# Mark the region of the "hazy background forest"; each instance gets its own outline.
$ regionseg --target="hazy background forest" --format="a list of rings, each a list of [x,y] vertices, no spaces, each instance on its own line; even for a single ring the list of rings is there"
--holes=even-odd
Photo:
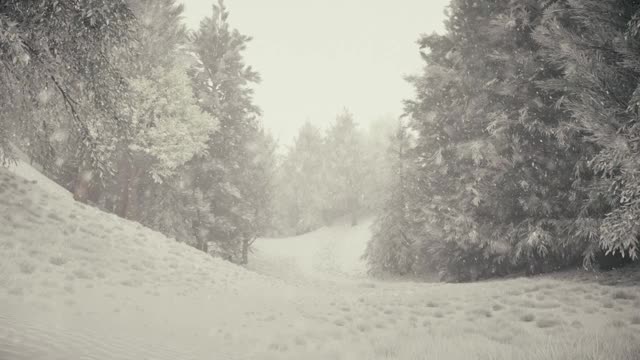
[[[154,1],[137,0],[108,2],[9,1],[2,4],[2,124],[0,142],[5,163],[21,151],[42,167],[45,174],[74,193],[75,198],[145,225],[201,249],[246,264],[251,243],[259,236],[301,234],[346,218],[355,225],[361,217],[376,216],[375,233],[366,254],[373,273],[426,274],[434,271],[453,279],[474,279],[524,270],[534,273],[601,261],[619,263],[638,257],[637,131],[638,73],[637,5],[627,1],[560,1],[452,2],[447,11],[446,32],[423,36],[419,42],[425,71],[407,79],[415,88],[415,98],[405,100],[405,113],[401,118],[382,117],[364,129],[347,107],[322,129],[306,122],[290,144],[279,145],[261,123],[261,111],[253,99],[253,88],[260,80],[259,73],[244,61],[243,52],[251,39],[229,24],[229,10],[220,2],[195,31],[188,31],[182,18],[183,6],[172,0]]]

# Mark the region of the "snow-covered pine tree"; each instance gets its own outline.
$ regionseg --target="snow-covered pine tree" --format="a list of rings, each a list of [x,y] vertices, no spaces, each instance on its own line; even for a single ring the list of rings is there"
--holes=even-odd
[[[364,147],[363,136],[349,111],[346,109],[338,115],[334,123],[328,131],[325,141],[327,162],[326,163],[327,178],[330,205],[329,210],[332,218],[346,216],[350,218],[352,225],[356,225],[362,208],[364,194],[363,189],[366,166],[366,162],[364,154]]]
[[[482,261],[486,261],[484,253],[488,246],[486,233],[494,229],[491,225],[476,222],[475,216],[479,206],[490,206],[480,184],[490,179],[503,164],[485,132],[488,122],[485,111],[489,106],[489,99],[482,92],[484,85],[495,75],[495,69],[482,62],[487,59],[489,37],[487,36],[491,15],[499,10],[499,5],[466,1],[452,1],[446,35],[424,36],[420,42],[426,64],[425,71],[421,77],[409,78],[416,88],[417,99],[407,102],[407,112],[411,117],[410,128],[417,133],[414,164],[417,168],[416,177],[421,190],[416,199],[423,209],[427,226],[421,240],[425,242],[424,246],[434,253],[434,264],[443,273],[457,271],[452,277],[464,276],[477,277]],[[427,233],[435,230],[442,235],[438,238],[433,238]]]
[[[184,51],[187,40],[187,32],[181,18],[183,7],[174,0],[151,1],[147,0],[129,0],[139,24],[138,34],[138,51],[135,60],[128,65],[129,73],[127,81],[130,86],[130,94],[122,105],[124,117],[129,125],[127,130],[118,139],[116,159],[117,175],[109,180],[107,191],[113,203],[113,210],[120,216],[137,220],[142,220],[141,210],[152,205],[144,202],[144,194],[155,183],[166,181],[172,174],[165,171],[175,172],[176,168],[190,160],[194,153],[201,151],[207,138],[207,121],[195,103],[185,61],[187,55]]]
[[[158,68],[171,68],[177,61],[189,66],[189,59],[184,57],[189,35],[188,31],[183,21],[184,9],[182,2],[175,0],[127,0],[138,22],[138,61],[134,64],[137,74],[150,72]]]
[[[262,173],[259,169],[263,164],[254,161],[263,147],[255,146],[261,130],[258,118],[260,111],[254,104],[251,85],[260,81],[258,73],[245,64],[242,54],[251,38],[232,28],[228,22],[229,12],[221,0],[213,8],[213,15],[203,20],[193,37],[191,49],[198,61],[191,73],[196,97],[200,106],[220,123],[219,130],[209,137],[206,154],[193,163],[191,177],[195,179],[196,187],[204,198],[202,202],[208,205],[199,211],[208,221],[199,222],[197,231],[206,243],[213,242],[234,261],[243,262],[250,243],[257,236],[256,213],[261,203],[251,198],[256,186],[262,186],[265,182],[260,178],[247,178],[253,175]]]
[[[263,236],[271,232],[273,228],[273,221],[274,203],[276,160],[275,153],[277,145],[271,134],[262,128],[253,133],[253,138],[248,145],[249,161],[242,174],[239,178],[240,182],[239,188],[243,189],[245,196],[241,205],[243,209],[244,229],[241,246],[240,263],[247,264],[251,247],[258,236]]]
[[[390,159],[387,153],[397,132],[396,120],[392,117],[386,116],[373,121],[368,128],[364,135],[364,143],[363,147],[364,151],[365,171],[363,190],[364,195],[363,204],[364,211],[369,214],[373,214],[384,205],[384,195],[389,186],[389,183],[392,179]]]
[[[327,207],[326,167],[324,141],[321,131],[307,121],[299,130],[293,144],[288,150],[278,167],[276,193],[278,227],[283,234],[300,234],[317,229],[325,223],[324,211]]]
[[[180,176],[186,165],[195,157],[205,153],[209,136],[216,131],[218,125],[216,119],[203,112],[196,103],[187,71],[180,63],[173,63],[167,68],[159,66],[143,76],[135,77],[130,80],[131,93],[128,99],[129,105],[125,114],[132,123],[132,130],[127,138],[121,139],[125,143],[122,149],[118,187],[120,199],[118,210],[119,215],[133,219],[139,219],[144,207],[156,199],[143,196],[144,192],[157,184],[171,182],[174,187],[178,185]]]
[[[554,108],[557,97],[536,86],[536,81],[552,77],[555,73],[537,56],[538,46],[532,38],[533,29],[541,22],[545,4],[527,0],[506,2],[455,0],[451,2],[446,34],[425,36],[420,42],[426,66],[423,76],[410,78],[416,89],[416,99],[407,102],[406,110],[411,119],[409,129],[417,134],[416,145],[412,154],[419,191],[412,197],[418,205],[410,220],[423,231],[415,237],[423,243],[416,246],[447,279],[469,280],[525,269],[535,272],[572,263],[583,252],[578,243],[568,246],[569,237],[564,236],[564,229],[575,210],[569,200],[573,162],[577,159],[574,151],[558,146],[556,127],[564,113]]]
[[[0,121],[3,125],[0,154],[3,159],[10,153],[9,142],[22,148],[34,159],[43,164],[54,164],[62,161],[55,146],[66,143],[73,144],[77,153],[82,155],[79,166],[83,169],[70,186],[78,199],[85,200],[88,194],[88,179],[113,171],[110,159],[114,144],[112,140],[127,126],[118,115],[118,106],[127,90],[121,67],[134,54],[135,18],[125,0],[82,0],[72,3],[50,0],[9,0],[0,3],[0,54],[1,105]]]
[[[546,12],[543,25],[536,30],[536,39],[543,46],[545,59],[557,69],[557,77],[543,82],[544,88],[562,95],[557,105],[570,113],[572,118],[564,120],[562,130],[563,138],[578,138],[582,143],[575,145],[583,156],[575,169],[574,202],[581,204],[580,212],[569,229],[570,236],[589,245],[585,252],[587,266],[595,259],[601,249],[624,258],[637,259],[639,254],[640,218],[640,150],[638,146],[640,135],[639,121],[640,87],[640,4],[635,1],[613,0],[556,1]]]
[[[204,114],[195,102],[191,81],[187,73],[187,66],[193,62],[192,57],[186,52],[187,32],[181,18],[183,7],[172,0],[153,1],[143,0],[129,0],[133,13],[137,21],[135,54],[122,64],[122,73],[127,86],[126,96],[122,98],[118,107],[118,115],[123,124],[111,149],[109,159],[115,169],[115,174],[90,181],[89,200],[123,217],[139,221],[147,226],[161,231],[182,241],[194,241],[190,223],[193,213],[189,210],[196,201],[189,190],[185,188],[184,167],[195,155],[204,151],[209,134],[217,127],[215,120]],[[66,147],[57,149],[59,157],[65,160],[59,163],[63,182],[76,178],[82,170],[79,165],[83,158],[75,137],[69,135]]]
[[[422,258],[421,249],[417,246],[422,242],[416,237],[421,235],[412,216],[412,209],[415,204],[413,200],[418,190],[415,185],[415,168],[411,163],[411,143],[406,126],[400,121],[395,135],[390,140],[390,144],[386,150],[386,155],[383,164],[389,166],[386,170],[390,175],[390,180],[383,189],[383,206],[380,210],[373,225],[373,235],[362,258],[369,263],[369,272],[373,275],[395,274],[402,275],[414,274],[422,269],[422,265],[429,264],[429,260]]]

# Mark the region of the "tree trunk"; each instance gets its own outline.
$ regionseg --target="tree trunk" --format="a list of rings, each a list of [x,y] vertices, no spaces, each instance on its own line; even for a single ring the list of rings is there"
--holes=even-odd
[[[251,242],[249,239],[250,238],[244,238],[242,244],[242,255],[241,264],[245,265],[248,264],[248,257],[249,249]]]
[[[200,228],[202,224],[200,210],[196,207],[195,219],[193,219],[191,223],[192,225],[193,235],[196,241],[196,248],[201,251],[208,254],[208,242],[207,237],[202,237],[200,232]],[[195,189],[194,191],[194,199],[195,197]]]
[[[130,169],[130,174],[133,174],[129,177],[128,186],[128,202],[126,208],[126,218],[132,220],[139,220],[139,212],[141,204],[141,200],[139,190],[140,179],[143,172],[141,168],[134,168],[132,165]]]
[[[89,198],[90,194],[90,188],[93,175],[91,171],[87,169],[86,162],[83,159],[78,166],[77,170],[73,184],[73,194],[74,200],[84,203],[88,203]]]
[[[126,153],[123,153],[118,163],[118,188],[119,190],[118,203],[116,207],[116,215],[126,219],[129,204],[130,182],[130,166],[131,168],[130,162]]]
[[[74,200],[84,203],[88,203],[87,202],[89,195],[90,176],[88,176],[87,172],[80,167],[76,176],[74,183],[73,189],[73,194]]]

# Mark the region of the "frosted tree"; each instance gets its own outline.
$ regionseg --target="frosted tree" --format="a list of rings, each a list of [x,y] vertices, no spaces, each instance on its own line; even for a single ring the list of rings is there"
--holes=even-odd
[[[126,84],[121,64],[128,62],[136,51],[131,40],[135,39],[135,18],[126,1],[82,0],[71,3],[64,1],[9,0],[0,3],[0,69],[2,111],[0,121],[3,125],[0,142],[0,156],[6,158],[10,151],[9,141],[21,147],[40,162],[52,164],[57,161],[56,146],[49,139],[73,138],[77,153],[82,154],[81,165],[85,170],[70,185],[78,199],[83,200],[87,198],[89,171],[97,176],[112,172],[111,154],[114,147],[113,139],[127,126],[118,115],[118,105],[126,93]]]
[[[305,123],[301,128],[293,144],[288,150],[281,162],[277,176],[277,210],[280,223],[279,226],[283,232],[299,234],[314,230],[323,225],[325,221],[324,216],[324,210],[328,207],[327,198],[326,174],[324,152],[324,140],[320,130],[309,123]]]
[[[388,151],[397,136],[398,120],[391,117],[383,117],[371,123],[364,135],[364,140],[363,149],[366,175],[364,178],[364,190],[363,208],[368,212],[373,214],[383,206],[385,194],[388,188],[390,182],[395,180],[391,170],[393,166],[394,159],[388,156]]]
[[[426,66],[422,75],[408,79],[416,88],[416,98],[406,102],[410,131],[418,137],[411,153],[413,172],[419,191],[412,193],[413,213],[408,219],[413,228],[423,229],[415,238],[413,261],[420,271],[435,266],[444,278],[455,280],[470,280],[522,270],[537,272],[568,265],[580,259],[586,244],[567,235],[565,230],[578,209],[571,200],[573,168],[580,150],[570,138],[562,146],[558,141],[562,135],[558,130],[567,113],[555,106],[561,95],[538,86],[539,82],[555,77],[555,70],[539,56],[540,47],[533,38],[534,29],[541,24],[545,11],[551,2],[520,1],[502,2],[455,0],[451,2],[446,34],[424,36],[420,41]],[[377,236],[389,239],[383,228]],[[429,266],[416,260],[429,260]]]
[[[133,207],[144,204],[138,193],[145,176],[150,176],[153,182],[160,183],[171,181],[180,174],[181,169],[195,156],[203,154],[206,149],[209,137],[217,128],[216,120],[202,111],[196,103],[186,69],[176,63],[170,68],[155,68],[146,76],[137,77],[130,80],[130,88],[129,105],[123,113],[131,122],[131,130],[128,137],[124,139],[126,147],[122,152],[120,163],[119,181],[120,195],[117,211],[120,216],[136,219],[138,211]]]
[[[608,254],[618,255],[618,265],[629,259],[637,260],[640,253],[638,221],[640,217],[640,205],[638,173],[638,121],[640,94],[639,32],[640,6],[635,2],[611,0],[601,1],[587,0],[583,1],[559,1],[547,12],[542,25],[536,31],[536,39],[542,45],[544,58],[554,67],[557,76],[542,83],[544,88],[559,95],[558,106],[572,115],[564,121],[561,128],[562,139],[580,139],[581,158],[575,168],[574,201],[580,204],[580,211],[568,231],[573,238],[589,245],[585,252],[587,266],[598,258],[601,248]]]
[[[399,125],[395,135],[390,139],[389,144],[385,149],[385,156],[381,157],[383,170],[389,177],[389,181],[382,188],[383,190],[380,201],[382,205],[377,215],[373,228],[373,234],[363,257],[369,264],[369,272],[374,275],[395,274],[405,275],[419,273],[416,268],[417,263],[427,263],[426,259],[421,259],[418,237],[421,235],[412,218],[412,208],[416,203],[414,199],[419,190],[415,183],[415,169],[412,165],[410,154],[412,150],[409,136],[406,127],[402,122],[398,122]]]
[[[260,176],[268,176],[259,169],[265,164],[255,159],[263,147],[258,146],[261,128],[258,118],[260,111],[253,103],[253,92],[251,85],[260,81],[259,75],[249,66],[245,64],[242,53],[251,39],[231,27],[228,21],[229,14],[223,2],[219,1],[213,8],[213,15],[203,20],[194,36],[191,50],[197,59],[191,74],[198,104],[210,115],[219,121],[219,130],[210,137],[207,143],[207,155],[199,158],[190,170],[197,181],[197,188],[207,206],[201,209],[202,221],[198,222],[198,231],[204,243],[212,243],[230,258],[238,262],[244,262],[250,244],[258,234],[257,216],[263,203],[252,197],[256,189],[266,182]]]
[[[358,217],[362,209],[364,194],[364,180],[366,169],[366,163],[364,151],[363,137],[354,120],[352,114],[345,109],[336,119],[334,124],[329,130],[326,137],[327,177],[329,192],[330,209],[332,216],[349,216],[353,225],[358,224]]]

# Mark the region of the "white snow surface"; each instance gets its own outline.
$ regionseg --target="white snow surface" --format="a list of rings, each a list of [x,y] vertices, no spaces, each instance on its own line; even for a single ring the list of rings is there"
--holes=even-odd
[[[13,173],[36,184],[42,189],[50,193],[65,197],[72,197],[72,194],[61,186],[44,175],[33,166],[28,164],[26,161],[21,158],[26,158],[26,154],[18,153],[19,160],[9,164],[8,169]]]
[[[519,280],[463,285],[380,282],[367,279],[361,257],[370,234],[368,220],[356,227],[334,226],[291,239],[258,239],[247,269],[211,257],[142,226],[73,201],[72,196],[23,163],[11,171],[0,169],[0,360],[127,360],[324,359],[349,360],[374,359],[529,359],[531,351],[544,348],[549,342],[566,338],[570,315],[585,323],[585,330],[573,330],[585,343],[585,353],[609,344],[609,337],[599,344],[590,332],[607,319],[600,313],[571,315],[571,306],[564,312],[548,313],[549,303],[535,314],[542,318],[551,316],[564,326],[538,327],[519,320],[535,299],[524,289],[554,289],[562,283],[549,280]],[[606,328],[613,341],[629,335],[629,328]],[[630,318],[634,303],[620,304],[620,319]],[[558,301],[585,303],[565,292],[558,291]]]
[[[329,313],[336,306],[335,299],[315,288],[246,269],[209,256],[137,224],[74,201],[70,194],[22,161],[10,171],[0,168],[0,275],[0,359],[235,359],[326,358],[321,354],[341,348],[334,342],[342,342],[347,332],[342,319],[337,326]],[[295,263],[304,264],[309,259],[323,259],[321,272],[353,274],[345,259],[326,259],[313,251],[333,249],[341,230],[325,228],[319,233],[335,237],[307,248],[296,246],[294,239],[259,240],[258,249],[266,254],[302,255]],[[268,266],[268,259],[260,258],[259,262],[267,269],[278,269],[279,257]],[[301,269],[291,268],[303,278],[309,275]],[[336,260],[341,266],[327,269]],[[363,226],[358,233],[366,234]]]
[[[258,239],[253,248],[253,256],[249,268],[281,279],[306,281],[311,280],[326,280],[333,281],[363,279],[366,277],[366,264],[362,257],[371,234],[370,230],[371,220],[368,220],[357,226],[344,225],[344,224],[321,228],[317,231],[296,237],[275,239]]]

